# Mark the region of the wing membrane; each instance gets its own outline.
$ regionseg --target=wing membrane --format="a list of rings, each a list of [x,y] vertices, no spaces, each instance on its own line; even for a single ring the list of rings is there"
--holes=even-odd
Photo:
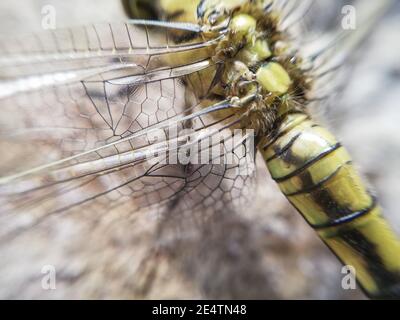
[[[213,212],[234,204],[234,200],[244,201],[246,197],[239,197],[245,188],[245,181],[252,178],[252,173],[249,168],[254,160],[249,149],[243,151],[251,137],[247,136],[240,141],[233,142],[230,129],[235,127],[238,122],[237,115],[233,113],[223,120],[215,120],[211,113],[220,109],[212,106],[207,111],[201,110],[186,116],[184,122],[189,118],[196,133],[200,135],[190,144],[199,144],[218,133],[223,133],[222,138],[215,143],[222,149],[208,164],[193,165],[171,164],[159,155],[164,150],[167,157],[178,152],[189,143],[174,147],[150,143],[141,149],[124,154],[116,154],[104,157],[100,160],[74,164],[62,164],[61,168],[53,166],[26,176],[12,179],[12,183],[4,183],[0,189],[1,198],[6,200],[2,208],[3,218],[8,219],[15,212],[29,214],[31,219],[28,229],[54,214],[77,213],[109,214],[113,210],[129,203],[129,213],[136,213],[144,210],[158,212],[166,211],[192,214],[197,210]],[[223,158],[231,153],[234,157],[233,163],[225,164]],[[145,157],[145,153],[154,148],[158,151]],[[9,224],[2,223],[8,233]],[[15,229],[18,234],[26,226]],[[200,148],[201,152],[213,145]],[[205,135],[205,127],[209,130]]]
[[[209,67],[209,48],[214,44],[196,39],[187,44],[174,44],[171,39],[171,30],[176,30],[167,23],[165,27],[138,22],[128,24],[95,26],[47,33],[26,38],[36,43],[36,47],[18,38],[10,43],[4,40],[10,53],[1,55],[0,105],[1,139],[3,145],[14,144],[21,144],[23,154],[35,153],[36,145],[47,148],[45,159],[31,157],[32,163],[25,163],[24,168],[40,165],[49,160],[48,154],[54,152],[53,160],[62,158],[88,151],[175,116],[187,107],[188,94],[184,86],[184,77],[190,74]],[[16,159],[24,155],[14,153],[14,157],[10,157],[4,162],[2,171],[9,171],[13,168],[18,171]],[[47,48],[41,48],[44,42]]]
[[[29,230],[54,215],[77,213],[95,219],[104,219],[126,208],[124,218],[132,218],[129,214],[142,211],[192,213],[197,210],[214,211],[232,205],[244,188],[244,182],[251,174],[239,174],[238,169],[252,165],[251,152],[237,153],[249,138],[232,145],[230,128],[237,128],[241,116],[230,110],[229,101],[204,103],[200,98],[205,96],[218,69],[209,58],[209,50],[217,41],[201,42],[196,38],[184,44],[172,44],[166,31],[149,31],[150,27],[142,23],[137,32],[145,35],[146,43],[139,47],[140,41],[123,46],[115,44],[121,42],[125,31],[111,33],[111,38],[104,37],[97,26],[97,46],[85,34],[86,48],[78,47],[74,38],[77,33],[63,31],[61,41],[60,35],[48,34],[54,45],[21,53],[3,54],[1,87],[3,94],[0,107],[1,123],[0,147],[6,155],[1,167],[0,196],[3,227],[0,233],[4,236],[17,235],[23,230]],[[172,164],[156,154],[178,154],[189,142],[177,139],[178,132],[189,127],[196,132],[196,143],[200,144],[224,129],[229,129],[217,144],[223,150],[217,157],[233,154],[235,161],[226,165],[222,162],[197,165]],[[150,137],[161,130],[166,141],[156,143]],[[66,80],[60,74],[66,75],[71,72],[75,75]],[[15,90],[16,81],[23,85]],[[216,115],[224,109],[224,117]],[[24,86],[31,81],[32,86]],[[201,151],[211,147],[206,145]],[[130,38],[133,32],[127,31]]]

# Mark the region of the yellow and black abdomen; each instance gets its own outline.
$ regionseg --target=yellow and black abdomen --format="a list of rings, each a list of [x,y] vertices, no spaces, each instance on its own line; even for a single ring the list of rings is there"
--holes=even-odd
[[[358,281],[363,288],[370,297],[400,297],[400,242],[396,235],[382,215],[374,197],[368,192],[352,164],[350,156],[342,145],[328,131],[312,122],[306,115],[298,113],[288,115],[279,129],[277,137],[273,141],[259,147],[273,178],[287,198],[317,232],[322,239],[345,265],[350,265],[355,268]]]

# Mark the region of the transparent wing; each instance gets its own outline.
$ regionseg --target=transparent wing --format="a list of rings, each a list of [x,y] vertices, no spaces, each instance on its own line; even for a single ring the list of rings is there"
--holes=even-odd
[[[246,197],[240,197],[246,183],[252,176],[252,159],[247,143],[252,137],[245,137],[239,142],[233,142],[231,129],[238,128],[241,116],[232,111],[229,101],[201,103],[219,69],[209,60],[209,51],[219,40],[204,41],[197,37],[195,28],[185,26],[185,30],[176,25],[151,25],[139,22],[129,24],[97,26],[53,33],[29,38],[36,46],[27,44],[24,40],[4,41],[5,52],[1,57],[0,110],[0,147],[4,156],[1,166],[0,193],[2,226],[1,234],[5,236],[16,235],[46,220],[50,216],[75,213],[95,219],[106,219],[106,215],[128,219],[133,219],[132,213],[143,211],[188,213],[206,209],[210,212],[234,204],[234,200],[243,201]],[[178,133],[190,127],[196,133],[189,136],[205,151],[211,149],[212,145],[203,146],[203,142],[221,133],[218,145],[222,151],[213,159],[232,154],[235,161],[196,165],[173,164],[165,157],[180,153],[188,144],[189,135],[178,138]],[[172,30],[188,31],[193,40],[180,44],[174,44]]]
[[[394,5],[396,1],[386,0],[372,3],[368,3],[364,1],[355,0],[350,7],[356,15],[357,19],[353,21],[354,28],[345,28],[343,23],[345,16],[343,11],[337,22],[335,27],[318,39],[311,41],[301,46],[301,51],[307,62],[312,64],[311,71],[312,76],[316,79],[314,86],[316,89],[310,96],[310,101],[316,101],[320,106],[322,101],[327,104],[331,104],[336,103],[338,97],[342,92],[350,76],[352,69],[352,65],[356,65],[356,59],[363,45],[372,33],[374,27],[378,24],[381,19]],[[306,68],[310,67],[309,63]]]
[[[171,29],[133,24],[121,24],[86,27],[74,30],[64,30],[27,37],[28,43],[23,39],[5,39],[1,42],[9,54],[1,54],[0,62],[1,135],[14,143],[22,142],[36,148],[35,144],[45,142],[47,146],[54,147],[61,153],[58,157],[64,157],[90,150],[110,141],[118,139],[156,123],[177,115],[186,106],[185,92],[178,90],[182,84],[182,76],[210,66],[208,50],[212,42],[201,42],[175,46],[171,39]],[[42,164],[50,159],[46,155],[45,159],[37,159],[36,165]],[[16,169],[15,162],[12,158],[12,166]],[[33,163],[29,163],[27,167],[32,167]],[[27,150],[23,150],[26,157]]]

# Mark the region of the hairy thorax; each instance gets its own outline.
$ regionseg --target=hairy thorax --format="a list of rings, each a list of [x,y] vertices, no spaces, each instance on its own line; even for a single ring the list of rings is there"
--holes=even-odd
[[[285,115],[294,111],[304,111],[307,104],[307,91],[310,90],[312,79],[302,67],[302,58],[298,56],[296,48],[291,45],[289,35],[278,28],[281,17],[278,12],[272,10],[268,0],[264,1],[252,1],[244,0],[222,1],[207,0],[200,2],[197,8],[197,22],[204,26],[202,36],[207,39],[214,38],[223,33],[223,38],[213,50],[212,58],[217,67],[215,73],[204,74],[202,82],[206,76],[210,86],[204,99],[206,105],[214,101],[229,99],[236,112],[243,114],[240,127],[248,129],[254,129],[257,135],[265,137],[271,134]],[[200,86],[197,79],[190,79],[194,90]],[[220,112],[218,117],[224,117],[226,112]],[[190,16],[182,9],[181,15]],[[178,20],[180,15],[176,14]]]

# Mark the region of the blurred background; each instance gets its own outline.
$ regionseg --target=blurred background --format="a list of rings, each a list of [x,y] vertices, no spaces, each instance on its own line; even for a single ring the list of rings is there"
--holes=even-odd
[[[226,299],[230,298],[352,299],[365,297],[359,290],[343,290],[341,286],[341,265],[303,220],[288,204],[268,175],[262,162],[258,161],[258,188],[254,198],[254,206],[245,212],[238,212],[210,227],[218,232],[202,233],[190,242],[173,246],[164,251],[153,252],[146,237],[132,244],[131,233],[135,231],[121,226],[117,245],[112,235],[92,233],[89,240],[78,230],[84,230],[85,221],[79,221],[79,228],[70,233],[71,224],[66,223],[57,226],[57,235],[51,247],[44,239],[26,243],[4,245],[0,246],[0,298],[209,298]],[[387,216],[400,233],[400,216],[398,212],[400,184],[400,6],[399,2],[379,23],[353,61],[353,71],[347,80],[345,91],[329,105],[317,110],[317,117],[330,128],[350,151],[360,170],[374,188]],[[100,22],[120,21],[126,17],[120,1],[98,0],[43,1],[37,0],[12,1],[4,0],[0,2],[0,33],[6,36],[41,31],[42,7],[51,4],[56,10],[57,28]],[[309,29],[327,30],[336,25],[343,6],[353,1],[324,0],[316,2],[310,15]],[[57,267],[57,290],[44,291],[41,287],[41,265],[52,264]],[[70,244],[72,234],[76,237],[75,241],[92,242],[92,248]]]

